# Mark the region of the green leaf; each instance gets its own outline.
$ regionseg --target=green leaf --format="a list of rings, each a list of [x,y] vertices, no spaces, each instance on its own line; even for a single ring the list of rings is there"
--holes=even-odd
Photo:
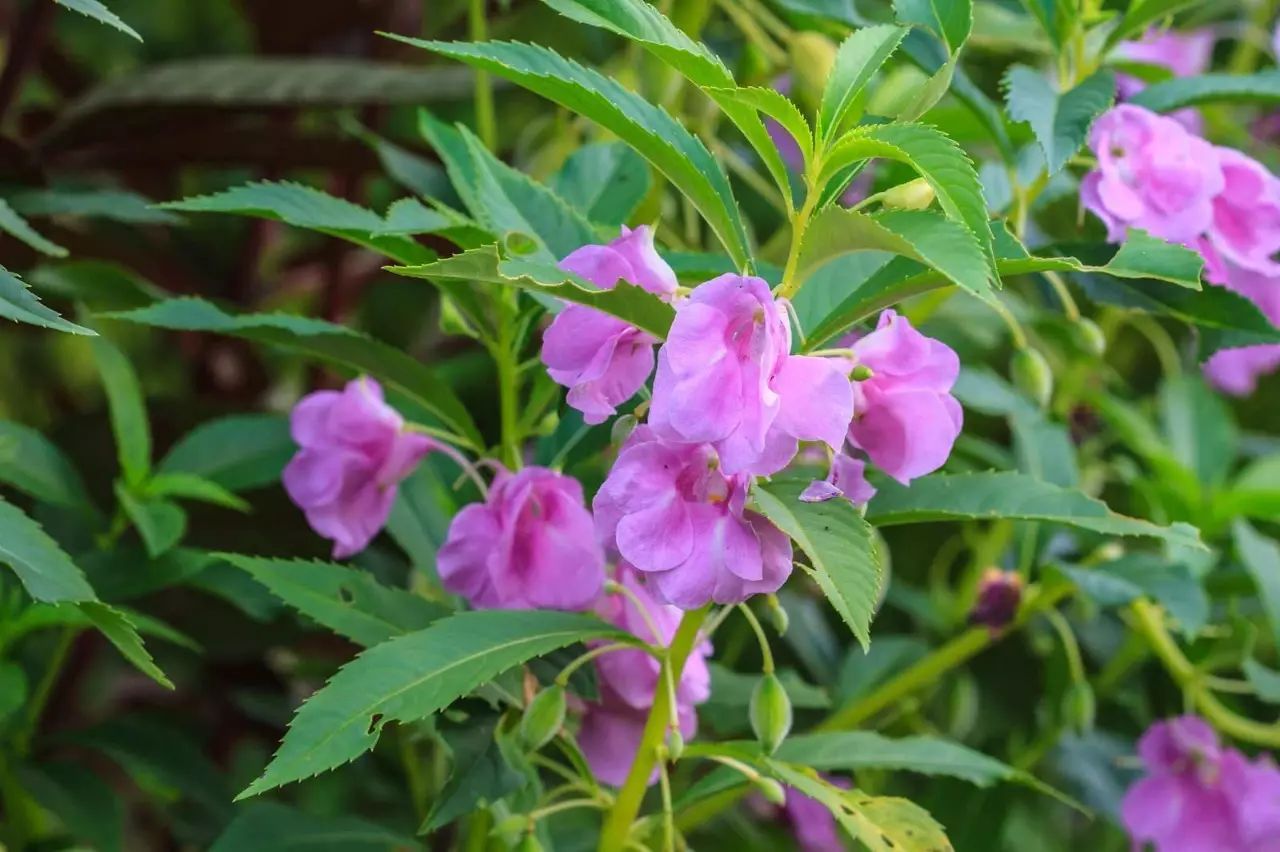
[[[158,667],[145,647],[134,623],[125,613],[115,608],[99,602],[80,602],[79,607],[89,620],[120,652],[126,659],[142,672],[166,688],[173,689],[173,684]]]
[[[415,569],[429,577],[434,576],[437,550],[444,544],[451,519],[457,510],[457,498],[449,485],[429,456],[412,474],[400,483],[399,491],[387,523],[387,531],[409,557]]]
[[[815,579],[830,602],[865,649],[870,643],[869,631],[883,582],[883,572],[880,554],[871,527],[848,500],[836,499],[814,503],[801,502],[799,497],[809,482],[799,477],[780,477],[768,482],[757,482],[752,491],[752,506],[794,540],[809,557]]]
[[[1109,49],[1120,42],[1145,30],[1148,25],[1168,17],[1181,8],[1192,4],[1195,0],[1135,0],[1122,6],[1124,10],[1120,20],[1108,34],[1103,49]]]
[[[455,431],[474,448],[483,446],[484,442],[467,409],[448,386],[429,368],[400,350],[345,327],[319,320],[287,314],[229,314],[209,302],[193,298],[169,299],[146,308],[110,315],[115,319],[177,330],[218,332],[290,349],[351,370],[369,374],[423,407]]]
[[[1162,605],[1178,622],[1183,633],[1189,638],[1194,637],[1204,626],[1210,615],[1209,600],[1201,583],[1186,564],[1172,562],[1156,554],[1135,553],[1089,568],[1064,565],[1056,567],[1072,581],[1083,594],[1102,607],[1113,608],[1123,606],[1141,597],[1151,597]]]
[[[179,440],[168,452],[158,466],[158,474],[185,473],[195,475],[233,492],[255,489],[278,481],[285,465],[297,449],[290,435],[288,418],[272,414],[251,414],[247,415],[232,415],[203,423]]]
[[[1280,544],[1260,533],[1247,522],[1241,519],[1235,522],[1232,529],[1236,553],[1252,578],[1257,589],[1259,598],[1276,641],[1280,643]]]
[[[858,97],[874,75],[895,51],[907,32],[907,28],[889,25],[860,28],[846,38],[837,51],[834,66],[823,90],[817,121],[819,138],[827,140],[844,125]]]
[[[419,829],[419,833],[431,832],[464,815],[475,812],[484,803],[494,803],[523,786],[524,777],[508,764],[495,737],[498,718],[490,716],[477,718],[464,727],[445,730],[444,737],[452,754],[452,772],[433,802],[431,809]]]
[[[42,759],[39,764],[20,767],[18,774],[21,784],[41,806],[55,816],[71,836],[90,845],[98,852],[124,852],[124,807],[120,795],[94,772],[78,763]]]
[[[116,494],[121,506],[142,539],[149,556],[154,559],[164,554],[178,544],[186,533],[187,525],[187,514],[176,504],[164,499],[140,497],[122,483],[117,483]]]
[[[228,553],[216,555],[245,571],[288,605],[319,624],[365,647],[370,647],[392,638],[421,629],[450,613],[447,608],[404,590],[382,585],[367,571],[321,561],[260,558]]]
[[[352,816],[307,813],[281,803],[264,801],[254,803],[239,812],[210,848],[210,852],[288,852],[293,849],[309,852],[401,852],[419,847],[412,838],[398,834],[377,824]]]
[[[488,611],[464,612],[436,622],[424,630],[398,637],[368,649],[341,669],[299,708],[279,749],[263,775],[239,795],[243,798],[341,766],[373,748],[388,721],[408,722],[426,718],[492,678],[532,658],[572,643],[597,638],[623,638],[627,635],[594,618],[580,614],[543,611]]]
[[[969,36],[973,23],[973,10],[970,0],[894,0],[894,9],[899,23],[925,27],[943,40],[951,54],[957,52]]]
[[[15,663],[5,662],[0,662],[0,730],[4,729],[6,720],[24,706],[28,697],[28,681],[24,670]]]
[[[1225,73],[1214,73],[1188,77],[1177,77],[1148,86],[1129,101],[1156,112],[1166,113],[1187,107],[1216,103],[1247,103],[1270,107],[1280,102],[1280,70],[1268,69],[1254,74],[1241,75]]]
[[[1061,488],[1019,473],[1007,472],[986,472],[951,475],[935,474],[915,479],[909,487],[887,480],[868,506],[868,517],[879,526],[951,520],[1013,519],[1063,524],[1107,535],[1152,537],[1175,544],[1203,549],[1197,530],[1186,525],[1165,527],[1114,513],[1103,503],[1080,492]]]
[[[140,278],[132,271],[120,265],[106,262],[76,260],[37,267],[30,274],[31,285],[42,294],[80,303],[92,312],[133,309],[146,306],[166,296],[163,290]],[[94,334],[89,329],[80,333]]]
[[[14,321],[75,334],[94,336],[96,332],[66,320],[43,304],[17,275],[0,266],[0,316]]]
[[[68,253],[66,249],[52,242],[41,235],[21,216],[13,209],[5,199],[0,198],[0,232],[6,233],[37,251],[50,256],[59,258],[66,257]]]
[[[738,709],[748,708],[753,693],[760,679],[759,674],[747,674],[731,670],[713,661],[710,665],[711,683],[711,695],[708,700],[709,704]],[[808,683],[793,669],[782,669],[777,672],[778,679],[789,697],[791,705],[798,709],[829,709],[833,702],[825,689]],[[746,716],[742,715],[742,723],[746,724]]]
[[[148,480],[144,489],[148,498],[169,498],[189,500],[208,503],[237,511],[247,512],[250,508],[248,503],[218,484],[194,474],[182,472],[157,473]]]
[[[1251,461],[1233,481],[1228,489],[1220,492],[1214,503],[1215,514],[1225,519],[1230,519],[1243,516],[1267,520],[1280,516],[1280,454],[1274,454]]]
[[[1251,658],[1245,660],[1242,666],[1246,678],[1257,696],[1267,703],[1280,704],[1280,673],[1264,666]]]
[[[96,596],[81,570],[39,524],[16,507],[0,498],[0,561],[14,570],[28,593],[34,600],[54,603],[62,601],[95,601]]]
[[[78,189],[53,187],[18,191],[9,196],[8,200],[15,210],[24,216],[76,216],[89,217],[131,224],[150,224],[179,225],[183,223],[182,218],[156,208],[152,200],[136,193],[117,189]]]
[[[95,363],[104,387],[109,405],[110,418],[121,471],[126,482],[134,486],[145,480],[151,469],[151,436],[143,394],[135,371],[121,350],[105,338],[97,337],[90,342]]]
[[[650,189],[651,180],[647,164],[635,151],[620,142],[599,142],[585,145],[573,151],[552,180],[552,189],[573,208],[581,211],[590,221],[615,228],[624,225]]]
[[[517,258],[504,258],[498,246],[487,246],[457,254],[428,264],[416,266],[388,267],[388,271],[407,276],[450,282],[458,281],[518,288],[588,306],[622,319],[660,339],[664,338],[674,317],[673,308],[652,294],[622,281],[610,290],[601,290],[554,265]]]
[[[1106,264],[1093,270],[1115,277],[1130,279],[1155,279],[1175,284],[1193,290],[1201,290],[1201,275],[1204,264],[1203,259],[1199,253],[1184,246],[1167,242],[1138,229],[1130,229],[1125,241]],[[1087,271],[1091,268],[1082,265],[1080,270]]]
[[[1184,374],[1168,378],[1160,389],[1159,401],[1164,430],[1174,455],[1183,466],[1195,472],[1202,486],[1213,488],[1223,484],[1233,465],[1238,451],[1239,435],[1230,411],[1220,395],[1214,393],[1200,376]]]
[[[917,172],[933,187],[939,204],[948,217],[958,221],[974,234],[987,256],[994,264],[993,237],[979,179],[968,156],[952,139],[931,126],[908,123],[861,125],[843,136],[830,150],[818,179],[818,186],[825,186],[846,166],[871,158],[883,158],[903,162]]]
[[[1004,78],[1006,100],[1010,116],[1016,121],[1029,123],[1044,156],[1049,176],[1057,173],[1084,143],[1093,121],[1111,106],[1115,96],[1115,83],[1112,74],[1105,70],[1097,71],[1066,92],[1058,92],[1044,75],[1023,65],[1011,66]]]
[[[819,213],[805,230],[800,258],[795,275],[798,281],[804,282],[819,268],[834,259],[854,252],[875,251],[888,252],[909,258],[939,271],[950,281],[973,294],[983,298],[992,298],[986,260],[976,239],[963,225],[930,211],[891,210],[872,215],[832,205]]]
[[[38,431],[17,423],[0,420],[0,482],[8,484],[41,501],[73,509],[93,508],[82,478],[60,449]]]
[[[436,42],[397,37],[401,41],[439,53],[510,80],[602,125],[636,150],[669,179],[704,216],[739,267],[746,268],[750,260],[747,236],[726,174],[704,146],[665,111],[649,103],[611,79],[540,46],[492,41],[470,44]]]
[[[54,0],[60,5],[94,19],[130,36],[140,42],[142,38],[138,33],[115,14],[99,0]]]

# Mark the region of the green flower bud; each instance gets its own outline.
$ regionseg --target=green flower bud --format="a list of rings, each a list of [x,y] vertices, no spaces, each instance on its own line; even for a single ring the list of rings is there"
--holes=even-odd
[[[671,761],[678,761],[682,755],[685,747],[685,742],[682,734],[678,729],[674,728],[669,730],[666,743],[668,755]]]
[[[870,367],[861,364],[854,367],[850,374],[851,381],[864,381],[872,378],[874,374]]]
[[[490,836],[500,836],[511,835],[526,830],[529,825],[529,816],[526,814],[512,814],[496,822],[490,832]]]
[[[1073,683],[1064,697],[1063,713],[1066,722],[1082,733],[1088,732],[1093,728],[1096,712],[1096,702],[1093,690],[1088,683],[1079,681]]]
[[[790,43],[790,54],[795,92],[803,101],[811,105],[816,105],[819,101],[827,80],[834,66],[838,47],[830,38],[817,32],[803,31],[795,34]]]
[[[781,604],[776,595],[771,594],[766,597],[769,618],[774,630],[781,636],[785,635],[789,626],[789,615],[786,610]]]
[[[788,735],[792,725],[792,708],[788,695],[780,682],[773,673],[763,674],[756,686],[751,699],[749,710],[750,721],[754,733],[766,754],[773,754]]]
[[[935,198],[935,191],[931,184],[923,178],[918,178],[907,183],[901,184],[885,191],[881,197],[882,206],[888,209],[915,210],[924,210],[931,206]]]
[[[1082,350],[1095,356],[1100,357],[1105,353],[1107,344],[1105,336],[1097,324],[1088,318],[1080,317],[1072,329],[1072,333],[1077,346]]]
[[[540,691],[527,706],[520,722],[519,736],[522,743],[531,751],[537,751],[548,743],[559,731],[563,724],[566,712],[566,700],[564,688],[557,683]]]
[[[634,415],[626,414],[618,417],[614,422],[611,428],[611,439],[614,444],[619,446],[624,443],[638,425],[638,420]]]
[[[756,787],[766,800],[773,804],[780,806],[784,805],[786,800],[786,794],[784,789],[780,783],[774,779],[761,776],[753,782]]]
[[[1054,384],[1051,368],[1042,354],[1034,349],[1026,347],[1016,351],[1011,362],[1010,370],[1013,383],[1042,408],[1047,406],[1051,398]]]

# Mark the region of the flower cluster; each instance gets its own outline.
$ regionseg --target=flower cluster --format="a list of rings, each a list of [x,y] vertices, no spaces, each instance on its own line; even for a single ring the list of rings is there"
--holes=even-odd
[[[1136,846],[1151,843],[1157,852],[1251,852],[1275,848],[1280,834],[1280,770],[1266,757],[1252,760],[1235,750],[1221,746],[1211,725],[1196,717],[1186,716],[1156,723],[1141,737],[1137,748],[1147,773],[1127,791],[1121,810],[1124,824]]]
[[[1129,228],[1140,228],[1166,240],[1194,248],[1205,258],[1207,279],[1250,298],[1273,323],[1280,324],[1280,265],[1273,259],[1280,250],[1280,180],[1255,160],[1235,150],[1211,145],[1174,120],[1132,105],[1120,105],[1100,117],[1091,128],[1089,142],[1098,159],[1098,168],[1085,176],[1080,189],[1083,204],[1105,222],[1111,242],[1123,241]],[[1223,350],[1206,364],[1206,374],[1221,390],[1240,395],[1251,393],[1259,375],[1280,365],[1280,346],[1265,345]]]

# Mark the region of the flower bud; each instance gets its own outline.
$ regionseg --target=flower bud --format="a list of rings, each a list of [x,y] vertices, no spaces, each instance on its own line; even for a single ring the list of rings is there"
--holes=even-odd
[[[620,446],[628,439],[638,424],[636,416],[629,414],[625,414],[616,418],[611,428],[611,440],[615,445]]]
[[[1010,372],[1014,384],[1042,408],[1047,406],[1051,398],[1054,384],[1051,368],[1042,354],[1037,350],[1025,347],[1016,351],[1011,362]]]
[[[935,191],[931,184],[922,177],[894,187],[884,192],[881,198],[882,206],[887,209],[914,210],[923,210],[931,206],[935,198]]]
[[[784,805],[786,801],[786,794],[782,785],[774,779],[761,776],[753,781],[754,785],[769,803],[780,806]]]
[[[790,42],[790,57],[796,94],[803,100],[813,105],[817,104],[834,65],[838,48],[836,44],[826,36],[811,30],[795,33]]]
[[[1071,686],[1064,697],[1063,706],[1063,713],[1065,721],[1081,733],[1086,733],[1093,728],[1096,710],[1096,703],[1093,690],[1088,683],[1081,681],[1075,681]]]
[[[685,743],[683,736],[679,730],[673,727],[669,730],[666,743],[667,747],[667,751],[670,761],[678,761],[683,754]]]
[[[865,365],[860,364],[854,367],[850,374],[851,381],[866,381],[874,376],[873,371]]]
[[[491,836],[501,836],[514,834],[526,830],[529,825],[529,816],[526,814],[511,814],[497,821],[489,832]]]
[[[1072,328],[1072,334],[1076,344],[1081,350],[1098,357],[1102,356],[1106,350],[1106,338],[1098,325],[1088,318],[1080,317]]]
[[[785,635],[789,626],[789,615],[778,599],[776,595],[770,594],[766,598],[768,613],[771,623],[777,633],[781,636]]]
[[[773,754],[788,735],[792,725],[792,707],[787,693],[775,675],[771,673],[763,674],[756,686],[751,699],[749,710],[750,721],[754,733],[762,748],[766,754]]]
[[[531,751],[537,751],[548,743],[559,731],[563,724],[566,712],[566,698],[564,688],[557,683],[542,690],[529,703],[520,722],[519,734],[521,742]]]
[[[990,568],[984,574],[980,582],[976,601],[969,615],[969,623],[985,625],[993,631],[999,631],[1008,626],[1016,616],[1021,600],[1023,585],[1022,577],[1016,573],[1002,571],[996,568]]]

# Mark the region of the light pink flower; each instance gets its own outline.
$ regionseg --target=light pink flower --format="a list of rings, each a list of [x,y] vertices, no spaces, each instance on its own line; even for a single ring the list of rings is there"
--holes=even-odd
[[[283,484],[291,500],[303,510],[313,530],[334,542],[333,557],[346,558],[364,549],[385,524],[397,495],[398,485],[437,444],[424,435],[406,431],[403,418],[385,402],[378,382],[362,377],[347,384],[343,391],[319,391],[305,396],[292,411],[290,422],[292,438],[301,448],[283,471]]]
[[[840,453],[832,459],[828,476],[825,480],[816,480],[810,484],[800,496],[800,500],[806,502],[821,502],[838,497],[844,497],[856,505],[867,504],[877,491],[867,480],[865,475],[866,461]]]
[[[710,445],[672,442],[658,436],[653,428],[644,425],[635,430],[596,496],[593,504],[599,536],[645,575],[656,599],[686,609],[695,609],[711,601],[724,604],[741,602],[753,594],[776,592],[792,570],[791,541],[765,518],[745,509],[750,478],[724,473],[714,449]]]
[[[485,502],[468,505],[454,517],[445,542],[437,555],[437,568],[445,589],[466,598],[474,606],[482,608],[585,610],[596,604],[604,581],[604,555],[595,535],[591,513],[585,507],[581,485],[572,478],[541,467],[528,467],[514,474],[503,471],[495,478]]]
[[[849,443],[866,453],[876,466],[903,484],[943,466],[963,425],[963,410],[950,392],[959,374],[959,360],[954,351],[940,341],[921,334],[893,310],[882,312],[876,330],[851,344],[858,363],[872,370],[871,378],[853,383],[855,415],[849,428]]]
[[[1275,275],[1280,274],[1280,266],[1272,258],[1280,249],[1280,181],[1257,161],[1233,149],[1218,146],[1216,150],[1224,179],[1224,188],[1213,200],[1213,218],[1207,233],[1209,245],[1221,257],[1210,264],[1221,270],[1222,259],[1247,270]]]
[[[799,440],[822,441],[837,449],[852,413],[852,397],[843,364],[833,359],[790,355],[791,335],[784,304],[775,299],[763,279],[726,274],[698,286],[681,306],[660,353],[649,422],[660,435],[684,442],[713,444],[725,473],[768,475],[784,468],[797,452]]]
[[[1082,204],[1105,222],[1111,242],[1122,241],[1129,227],[1142,229],[1167,241],[1192,245],[1211,227],[1214,215],[1213,199],[1223,190],[1225,183],[1218,157],[1212,145],[1192,134],[1174,120],[1133,105],[1119,105],[1098,118],[1089,132],[1089,144],[1098,159],[1098,169],[1087,174],[1081,184]]]
[[[1216,38],[1215,31],[1207,28],[1182,32],[1152,27],[1139,40],[1122,42],[1117,48],[1117,54],[1125,59],[1166,68],[1176,77],[1194,76],[1205,72],[1209,67]],[[1139,78],[1125,74],[1116,74],[1118,95],[1123,99],[1130,99],[1148,85]],[[1199,133],[1202,125],[1201,115],[1195,108],[1187,108],[1170,113],[1170,118],[1176,120],[1193,133]]]
[[[1280,344],[1263,344],[1219,350],[1202,365],[1206,378],[1222,392],[1235,396],[1249,396],[1255,391],[1259,378],[1280,368]],[[1274,325],[1280,326],[1280,275],[1268,275],[1226,263],[1220,283],[1252,301]]]
[[[621,320],[587,306],[569,305],[557,315],[544,334],[541,356],[553,380],[569,389],[567,403],[582,413],[586,423],[599,424],[616,412],[616,407],[634,395],[653,371],[655,338]],[[560,266],[603,289],[612,289],[620,281],[627,281],[667,300],[677,291],[677,276],[655,251],[651,228],[643,225],[632,230],[623,226],[622,235],[607,245],[583,246],[561,260]]]
[[[600,686],[600,701],[588,705],[576,739],[595,777],[606,784],[622,786],[631,768],[643,737],[643,732],[648,716],[648,709],[639,710],[617,698],[605,684]],[[690,739],[697,733],[697,713],[692,706],[677,704],[678,725],[683,738]],[[656,770],[648,782],[652,784],[657,778]]]
[[[844,852],[845,846],[835,819],[830,810],[819,801],[791,787],[786,787],[784,813],[795,837],[798,848],[804,852]],[[852,786],[845,780],[827,778],[842,787]]]
[[[1122,820],[1135,846],[1151,842],[1157,852],[1277,852],[1280,848],[1280,773],[1267,757],[1251,761],[1235,749],[1222,748],[1212,727],[1197,717],[1185,716],[1153,724],[1137,743],[1147,774],[1127,791],[1121,806]]]

